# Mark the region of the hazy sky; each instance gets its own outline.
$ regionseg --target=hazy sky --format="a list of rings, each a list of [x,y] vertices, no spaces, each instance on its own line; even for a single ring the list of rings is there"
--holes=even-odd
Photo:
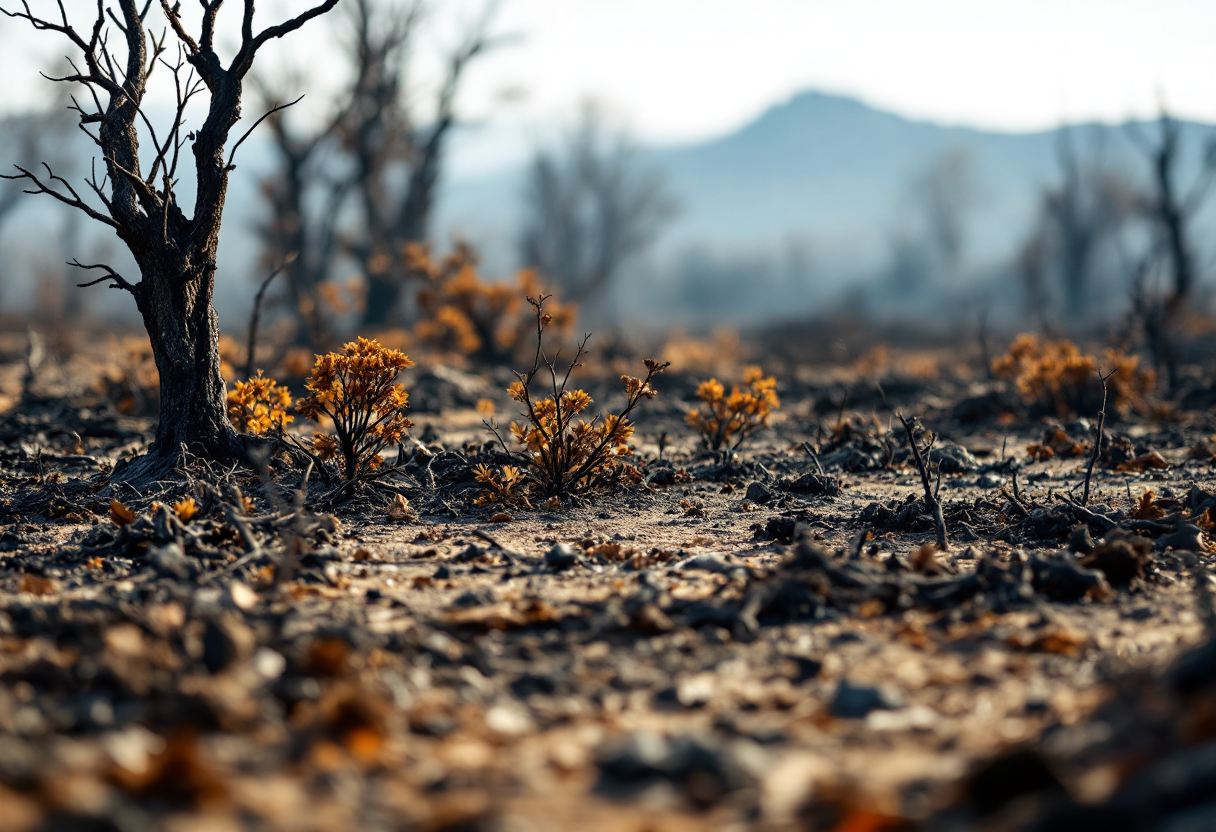
[[[467,113],[501,123],[542,123],[572,116],[581,97],[605,99],[643,139],[660,142],[695,140],[734,129],[774,103],[806,88],[841,93],[914,117],[1000,129],[1031,130],[1079,119],[1118,119],[1130,114],[1150,115],[1162,99],[1179,115],[1216,121],[1216,0],[502,0],[496,28],[520,37],[473,67],[462,99]],[[65,51],[54,35],[32,33],[15,21],[0,19],[0,68],[6,80],[0,106],[24,105],[46,91],[34,74],[37,50]],[[324,78],[328,73],[325,55],[341,25],[335,18],[293,37],[283,46]],[[454,40],[456,21],[472,19],[482,0],[432,0],[437,16],[432,38],[419,51],[432,55]],[[280,0],[258,6],[264,24],[280,9],[299,8],[303,0]],[[69,0],[86,18],[91,3]],[[34,8],[53,8],[53,0],[31,0]]]
[[[1181,114],[1216,120],[1216,0],[504,0],[502,28],[527,34],[523,44],[499,55],[477,81],[477,94],[500,78],[517,78],[531,93],[526,109],[541,116],[558,110],[583,93],[602,95],[626,111],[639,132],[658,138],[694,138],[727,130],[749,119],[771,103],[808,88],[849,94],[902,113],[940,121],[1016,130],[1043,128],[1071,119],[1118,119],[1130,113],[1152,114],[1160,97]]]

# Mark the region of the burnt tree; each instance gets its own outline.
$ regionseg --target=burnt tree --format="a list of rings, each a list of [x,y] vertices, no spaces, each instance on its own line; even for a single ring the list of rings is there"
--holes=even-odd
[[[417,7],[398,15],[405,25],[367,26],[372,20],[368,0],[358,0],[356,8],[360,36],[353,54],[361,75],[367,74],[373,82],[364,89],[365,102],[344,127],[344,143],[355,164],[365,230],[361,238],[352,242],[351,249],[361,262],[367,287],[367,299],[363,320],[365,327],[387,324],[398,309],[408,270],[404,262],[405,247],[411,242],[427,242],[438,182],[451,129],[457,124],[456,99],[468,65],[498,43],[487,34],[497,5],[488,2],[481,18],[470,29],[461,44],[447,56],[445,74],[436,96],[434,119],[423,129],[406,107],[400,60],[406,55]],[[388,177],[400,162],[408,167],[405,186],[397,190],[389,187]]]
[[[495,5],[491,3],[460,45],[446,59],[445,75],[437,93],[433,120],[423,128],[411,108],[406,79],[420,25],[430,5],[421,0],[349,0],[349,28],[344,53],[350,79],[335,97],[336,105],[313,127],[292,126],[281,113],[271,119],[279,167],[262,189],[273,219],[261,229],[268,265],[295,250],[300,256],[286,274],[306,332],[324,333],[324,318],[316,303],[316,290],[330,275],[339,256],[349,256],[359,265],[368,293],[363,324],[377,326],[388,322],[397,311],[410,274],[403,257],[406,244],[428,239],[431,214],[447,141],[456,122],[456,98],[468,65],[493,44],[486,34]],[[290,96],[262,92],[268,103],[282,102]]]
[[[563,296],[574,301],[586,301],[601,295],[619,274],[623,265],[654,242],[664,223],[675,215],[676,204],[659,175],[639,169],[629,139],[608,129],[599,110],[590,103],[584,107],[579,125],[566,137],[565,146],[558,150],[542,149],[533,160],[525,192],[525,218],[518,242],[520,260],[563,289]]]
[[[268,218],[259,226],[266,266],[277,268],[276,264],[282,264],[293,310],[298,317],[297,343],[307,345],[315,352],[325,352],[330,346],[329,327],[318,301],[318,287],[329,278],[340,250],[339,219],[351,188],[348,176],[326,175],[323,169],[329,158],[326,152],[344,112],[328,118],[319,129],[312,132],[294,129],[282,111],[288,100],[271,91],[268,82],[255,78],[261,98],[273,113],[267,122],[278,159],[276,170],[261,181],[261,193],[268,209]]]
[[[1163,111],[1159,120],[1160,133],[1158,142],[1153,143],[1134,127],[1129,134],[1147,157],[1151,172],[1151,189],[1142,201],[1141,210],[1153,230],[1153,241],[1145,258],[1137,266],[1132,291],[1135,316],[1139,318],[1157,369],[1166,374],[1170,392],[1176,392],[1180,383],[1177,348],[1177,330],[1196,281],[1196,258],[1190,230],[1191,222],[1202,205],[1216,170],[1216,144],[1209,145],[1200,174],[1184,195],[1179,187],[1180,133],[1179,124]],[[1163,292],[1151,292],[1147,279],[1155,262],[1162,262],[1167,274],[1167,285]]]
[[[103,172],[87,179],[88,199],[47,165],[40,170],[19,166],[15,178],[27,180],[27,192],[47,194],[112,228],[130,251],[141,273],[134,283],[104,264],[77,264],[81,269],[100,270],[103,276],[79,285],[107,284],[132,294],[149,336],[160,379],[161,414],[150,452],[117,475],[131,482],[146,482],[170,473],[185,449],[214,458],[245,460],[249,441],[235,432],[227,419],[218,345],[218,319],[212,303],[220,226],[234,154],[248,132],[229,147],[230,134],[240,119],[243,83],[260,48],[334,8],[340,0],[324,0],[286,21],[255,32],[255,1],[242,0],[239,47],[226,65],[215,49],[217,18],[225,0],[202,0],[196,36],[189,33],[179,5],[160,0],[159,9],[168,28],[157,38],[146,23],[153,1],[117,0],[116,11],[99,0],[89,29],[76,28],[60,0],[57,16],[39,17],[23,2],[20,9],[0,7],[1,13],[67,39],[77,53],[69,73],[51,80],[79,85],[88,95],[72,98],[80,126],[101,151]],[[176,96],[175,115],[166,129],[158,133],[143,106],[151,74],[160,65],[170,72]],[[192,154],[196,185],[192,217],[180,205],[177,184],[184,149]],[[186,108],[199,94],[209,98],[206,118],[196,131],[186,128]],[[169,29],[177,40],[176,60],[166,59]],[[153,145],[141,156],[141,132]]]

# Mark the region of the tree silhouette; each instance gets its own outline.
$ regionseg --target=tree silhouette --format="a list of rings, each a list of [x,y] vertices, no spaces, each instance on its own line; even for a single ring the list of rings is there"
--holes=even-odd
[[[105,264],[73,264],[103,274],[81,286],[105,284],[132,294],[148,334],[160,378],[161,415],[150,452],[115,475],[130,482],[147,482],[171,473],[184,448],[215,458],[245,460],[250,440],[237,434],[228,421],[218,346],[218,319],[212,303],[221,220],[235,153],[249,131],[229,146],[231,132],[241,118],[243,83],[260,48],[333,9],[340,0],[324,0],[285,22],[255,31],[255,0],[242,0],[239,47],[226,65],[215,49],[217,20],[225,0],[201,0],[195,35],[190,34],[180,5],[161,0],[158,8],[168,28],[158,37],[147,27],[153,0],[117,0],[117,11],[98,0],[93,21],[87,30],[75,26],[60,0],[57,16],[39,17],[23,1],[19,9],[0,7],[0,13],[65,38],[77,53],[70,61],[71,72],[51,80],[74,85],[85,93],[72,99],[80,127],[100,149],[102,173],[95,168],[86,183],[88,197],[45,164],[41,170],[20,166],[14,178],[27,181],[27,192],[46,194],[113,229],[132,254],[141,274],[134,283]],[[176,105],[168,126],[158,130],[144,106],[150,78],[162,66],[172,80]],[[196,183],[192,216],[179,201],[179,167],[192,154]],[[199,95],[208,98],[207,114],[199,129],[187,129],[186,109]],[[169,29],[176,39],[176,50],[168,49]],[[146,136],[152,147],[141,154],[141,139]]]

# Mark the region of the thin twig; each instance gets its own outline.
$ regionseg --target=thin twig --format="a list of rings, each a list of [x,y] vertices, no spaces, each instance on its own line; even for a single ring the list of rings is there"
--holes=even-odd
[[[282,261],[261,283],[255,295],[248,332],[247,347],[247,356],[244,371],[245,379],[252,379],[254,370],[254,357],[256,349],[257,332],[260,320],[262,304],[266,293],[272,281],[297,259],[298,252],[289,252]]]
[[[1099,368],[1097,373],[1102,386],[1102,406],[1099,412],[1099,418],[1093,448],[1087,465],[1081,502],[1081,506],[1087,506],[1089,502],[1091,481],[1093,471],[1101,453],[1101,448],[1104,437],[1104,428],[1106,416],[1108,389],[1107,381],[1117,371],[1113,370],[1104,375]]]
[[[913,458],[922,482],[926,507],[933,517],[936,529],[937,546],[940,551],[947,551],[949,547],[947,532],[942,507],[933,488],[928,467],[926,462],[917,443],[914,431],[916,419],[905,419],[901,413],[895,414],[903,426]],[[940,490],[940,466],[938,472],[938,487]],[[933,442],[929,442],[930,450]]]

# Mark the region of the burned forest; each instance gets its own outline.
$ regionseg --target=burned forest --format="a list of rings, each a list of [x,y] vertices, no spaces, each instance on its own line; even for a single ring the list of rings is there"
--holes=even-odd
[[[887,130],[951,132],[809,93],[725,138],[678,149],[587,97],[563,124],[527,128],[527,149],[507,174],[480,171],[519,143],[485,124],[548,111],[510,84],[555,31],[591,49],[637,13],[598,2],[545,13],[565,26],[546,30],[524,3],[342,0],[257,4],[252,0],[0,0],[0,48],[33,43],[19,81],[37,92],[0,105],[0,832],[68,830],[731,830],[855,832],[1154,832],[1216,829],[1216,476],[1216,128],[1166,105],[1117,126],[1067,122],[1035,135],[966,133],[973,146],[923,146],[881,193],[896,218],[865,239],[830,224],[856,208],[845,198],[797,220],[820,237],[730,246],[766,169],[787,148],[846,167],[861,207]],[[1019,221],[985,207],[1017,178]],[[746,31],[775,33],[781,14],[756,6]],[[847,167],[848,145],[872,155],[872,171]],[[833,260],[840,239],[876,259]],[[830,191],[834,174],[808,164],[807,181]],[[801,211],[784,190],[773,204]]]

